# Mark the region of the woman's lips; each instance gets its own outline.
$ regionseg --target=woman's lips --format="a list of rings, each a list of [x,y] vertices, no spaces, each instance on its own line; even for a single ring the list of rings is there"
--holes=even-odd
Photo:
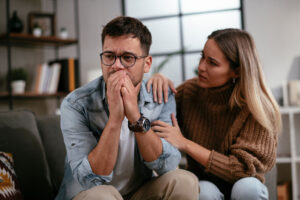
[[[207,80],[207,78],[206,77],[199,74],[198,76],[200,80]]]

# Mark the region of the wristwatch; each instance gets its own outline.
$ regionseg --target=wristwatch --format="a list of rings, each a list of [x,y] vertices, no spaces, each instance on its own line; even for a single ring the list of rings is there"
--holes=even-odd
[[[128,120],[128,127],[131,131],[136,132],[141,132],[145,133],[148,132],[151,126],[151,124],[148,118],[144,117],[141,113],[141,117],[138,119],[139,120],[133,123],[130,123]]]

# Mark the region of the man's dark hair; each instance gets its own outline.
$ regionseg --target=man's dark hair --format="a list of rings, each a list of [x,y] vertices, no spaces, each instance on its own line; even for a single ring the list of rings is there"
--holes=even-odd
[[[147,56],[149,54],[149,50],[152,42],[152,37],[150,32],[146,26],[142,24],[142,22],[137,19],[131,17],[121,16],[115,18],[105,25],[103,29],[101,37],[102,37],[102,45],[104,44],[104,40],[107,35],[112,37],[117,36],[128,35],[132,35],[133,39],[135,37],[139,39],[141,44],[141,48]]]

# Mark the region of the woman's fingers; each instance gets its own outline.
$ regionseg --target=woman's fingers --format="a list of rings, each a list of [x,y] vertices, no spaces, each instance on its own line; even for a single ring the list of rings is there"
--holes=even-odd
[[[167,84],[168,80],[167,82],[165,80],[163,83],[163,90],[165,103],[169,102],[168,101],[168,82]]]
[[[166,128],[161,126],[151,126],[151,129],[155,132],[165,132]]]
[[[170,80],[168,80],[168,84],[172,92],[176,94],[177,92],[177,91],[172,81]]]
[[[178,127],[179,127],[177,120],[174,113],[173,114],[172,112],[171,117],[172,120],[173,126]]]
[[[157,82],[157,89],[158,101],[160,105],[162,102],[162,92],[163,82],[160,78]]]
[[[167,134],[166,133],[158,132],[154,132],[161,138],[166,138],[167,136]]]
[[[151,126],[157,126],[166,127],[170,126],[168,123],[158,120],[153,122],[152,121]]]
[[[149,94],[150,90],[153,80],[152,76],[148,81],[146,85],[147,91]]]

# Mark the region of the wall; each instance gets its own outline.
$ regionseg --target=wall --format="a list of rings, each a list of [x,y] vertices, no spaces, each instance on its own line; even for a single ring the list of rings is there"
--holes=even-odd
[[[244,0],[245,29],[251,33],[256,43],[266,77],[266,81],[272,89],[274,94],[278,99],[282,94],[280,88],[283,82],[286,80],[300,79],[300,0]]]

